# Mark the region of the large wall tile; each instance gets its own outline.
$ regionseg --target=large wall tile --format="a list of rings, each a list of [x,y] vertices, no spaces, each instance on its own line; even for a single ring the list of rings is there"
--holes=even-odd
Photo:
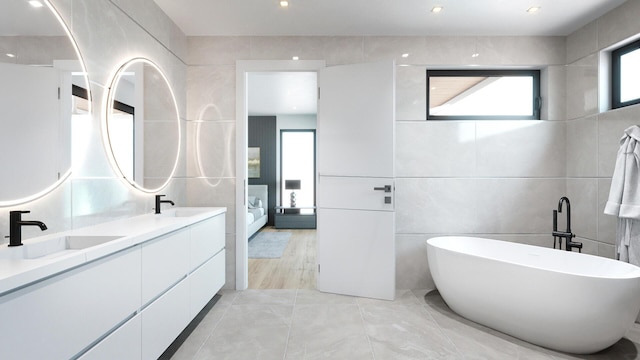
[[[604,209],[609,196],[611,184],[611,179],[598,179],[598,206],[597,213],[598,235],[597,239],[598,241],[613,245],[615,244],[617,224],[617,217],[615,216],[604,214]]]
[[[553,65],[541,70],[541,94],[542,100],[541,119],[546,120],[566,120],[566,68],[564,65],[560,66],[553,66]]]
[[[426,108],[427,104],[426,93],[426,69],[422,66],[397,66],[396,71],[396,120],[402,121],[407,120],[413,120],[422,121],[426,120]]]
[[[260,36],[251,36],[251,47],[250,60],[291,60],[293,56],[298,56],[300,60],[322,60],[324,49],[324,37],[284,36],[270,36],[266,37]]]
[[[364,41],[364,37],[358,36],[335,36],[331,37],[324,37],[324,59],[326,62],[327,66],[347,64],[360,63],[365,62],[363,53]]]
[[[477,193],[474,179],[450,179],[446,178],[432,179],[396,179],[396,232],[400,234],[445,233],[472,233],[477,229],[476,218],[476,206],[475,201]]]
[[[496,233],[531,234],[548,233],[552,227],[552,210],[556,208],[558,199],[564,194],[566,184],[564,179],[476,179],[478,226],[475,232],[486,233]]]
[[[598,180],[594,178],[592,179],[567,179],[567,189],[566,194],[571,203],[571,231],[578,236],[593,240],[597,240],[597,223],[599,205],[598,190]],[[559,220],[567,219],[566,207],[563,206],[563,212],[558,214]],[[566,229],[566,223],[562,221],[563,226],[559,221],[559,229],[562,230]]]
[[[396,289],[435,289],[435,285],[430,273],[428,264],[426,240],[429,238],[425,235],[396,235]]]
[[[250,57],[250,51],[251,37],[234,36],[222,37],[197,36],[195,37],[188,37],[188,51],[187,62],[190,66],[199,65],[235,65],[236,60],[247,59]]]
[[[636,0],[629,0],[620,6],[614,9],[597,20],[598,24],[598,30],[597,39],[599,49],[603,49],[640,33],[640,21],[638,21],[638,14],[640,14],[640,1]]]
[[[235,199],[235,194],[236,178],[187,178],[187,186],[186,201],[190,206],[203,207],[227,207],[226,228],[226,233],[235,233],[236,220],[235,215],[236,208]]]
[[[602,113],[598,117],[598,176],[603,177],[612,177],[615,165],[617,153],[620,146],[620,140],[623,135],[625,129],[633,125],[637,125],[640,118],[640,104]]]
[[[188,103],[187,119],[192,120],[228,120],[235,119],[235,106],[236,86],[235,88],[236,72],[235,65],[218,65],[214,66],[190,66],[187,73],[188,81],[187,91]]]
[[[398,37],[392,36],[368,36],[364,38],[364,45],[363,50],[364,56],[364,60],[368,62],[383,60],[396,60],[397,64],[408,63],[416,64],[424,63],[427,58],[426,54],[429,48],[425,46],[425,37],[409,36]],[[401,57],[404,53],[409,55],[406,59]]]
[[[469,121],[446,121],[440,122],[425,121],[421,122],[400,122],[396,124],[396,173],[398,177],[473,177],[476,171],[475,136],[475,122]]]
[[[565,177],[565,126],[564,122],[528,120],[529,121],[520,120],[518,121],[477,121],[476,126],[477,164],[477,176],[484,177]]]
[[[187,157],[188,165],[187,174],[191,177],[199,177],[218,178],[231,177],[235,176],[235,131],[236,125],[235,121],[188,121],[187,129],[188,135],[188,142]]]
[[[467,65],[476,61],[471,57],[478,49],[478,42],[476,37],[435,36],[430,36],[425,38],[425,46],[427,50],[425,63],[431,65],[445,65],[449,66],[456,65]]]
[[[598,109],[598,58],[597,54],[593,54],[568,65],[567,70],[567,119],[573,119],[584,116],[595,114]]]
[[[566,48],[565,43],[565,37],[556,36],[540,37],[504,36],[497,36],[493,37],[479,37],[477,41],[479,57],[477,58],[480,64],[493,65],[527,65],[529,66],[564,65]]]
[[[568,177],[596,177],[598,174],[598,124],[597,115],[576,120],[567,121],[567,137],[566,141],[567,153],[567,162],[566,164]]]
[[[594,53],[598,50],[597,37],[597,21],[592,21],[592,22],[579,29],[567,37],[566,44],[567,48],[566,59],[566,63],[572,63],[578,60]]]

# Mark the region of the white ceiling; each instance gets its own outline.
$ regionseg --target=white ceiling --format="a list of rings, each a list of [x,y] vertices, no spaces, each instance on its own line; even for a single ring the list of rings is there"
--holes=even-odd
[[[315,72],[270,72],[268,73],[249,73],[248,78],[248,115],[276,115],[299,114],[317,114],[317,76]]]
[[[64,29],[50,10],[45,6],[39,8],[35,8],[29,5],[27,1],[23,0],[0,0],[0,36],[66,36]]]
[[[624,0],[289,0],[289,8],[279,8],[279,0],[154,0],[183,31],[188,36],[247,35],[392,35],[400,36],[424,35],[533,35],[541,36],[554,35],[565,36],[626,1]],[[529,14],[525,11],[531,6],[540,6],[541,10],[535,14]],[[444,10],[438,14],[433,14],[429,11],[436,5],[444,6]]]

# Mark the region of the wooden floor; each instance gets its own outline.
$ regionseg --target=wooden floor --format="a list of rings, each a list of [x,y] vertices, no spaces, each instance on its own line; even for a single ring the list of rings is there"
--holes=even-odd
[[[276,229],[272,227],[265,227],[261,231],[291,232],[292,235],[281,259],[248,259],[248,287],[251,289],[316,289],[316,229],[309,230],[305,229],[301,230],[293,229]]]

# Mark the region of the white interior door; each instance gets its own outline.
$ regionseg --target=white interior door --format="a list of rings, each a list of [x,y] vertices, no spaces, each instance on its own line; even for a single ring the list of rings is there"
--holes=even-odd
[[[318,269],[317,286],[320,291],[349,295],[393,300],[395,293],[395,208],[394,190],[395,92],[395,65],[393,61],[328,67],[319,71],[318,130],[318,196],[317,203]]]

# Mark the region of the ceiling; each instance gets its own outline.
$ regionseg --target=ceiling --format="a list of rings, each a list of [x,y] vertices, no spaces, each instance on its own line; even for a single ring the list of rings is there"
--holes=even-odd
[[[314,72],[268,72],[266,73],[249,73],[248,78],[248,115],[280,115],[303,114],[317,114],[317,74]]]
[[[278,0],[154,0],[183,31],[187,36],[308,35],[379,35],[402,36],[451,35],[538,36],[566,36],[624,2],[626,0],[289,0],[290,5],[286,8],[280,8]],[[541,10],[531,15],[525,11],[532,6],[539,6]],[[431,9],[437,5],[443,6],[443,10],[437,14],[431,13]]]

